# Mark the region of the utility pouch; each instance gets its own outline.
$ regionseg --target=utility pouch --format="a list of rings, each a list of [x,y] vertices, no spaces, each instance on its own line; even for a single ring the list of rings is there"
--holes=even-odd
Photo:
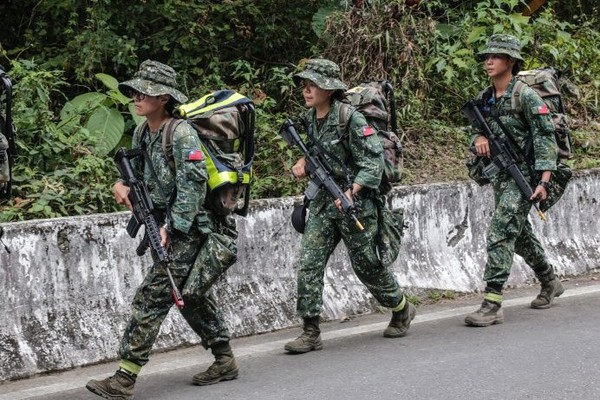
[[[403,232],[405,227],[404,222],[404,208],[399,208],[392,210],[385,206],[385,202],[378,202],[378,231],[376,245],[379,258],[383,266],[387,268],[396,260],[399,254]]]
[[[489,177],[493,175],[498,172],[495,164],[491,162],[487,158],[478,156],[472,156],[467,160],[466,165],[468,172],[469,177],[473,180],[480,186],[482,186],[490,183]]]
[[[218,233],[212,232],[207,235],[201,248],[182,291],[182,295],[186,300],[202,297],[213,285],[237,260],[237,245],[235,239],[229,236]]]
[[[557,170],[553,171],[548,192],[548,197],[544,201],[540,202],[540,211],[545,212],[553,206],[563,195],[567,185],[570,180],[572,176],[571,168],[567,165],[559,162],[557,166]]]

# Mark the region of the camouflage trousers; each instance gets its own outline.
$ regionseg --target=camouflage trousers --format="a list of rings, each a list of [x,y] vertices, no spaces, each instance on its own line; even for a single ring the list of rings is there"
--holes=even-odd
[[[150,268],[143,282],[138,288],[132,303],[132,315],[120,343],[119,355],[122,360],[127,360],[141,366],[148,362],[149,354],[159,332],[160,326],[174,303],[170,291],[170,283],[164,265],[158,264],[154,258],[155,265]],[[230,335],[226,327],[216,301],[209,287],[194,292],[184,291],[184,308],[180,310],[182,315],[193,330],[201,337],[203,347],[207,348],[216,343],[229,341]],[[181,291],[193,267],[199,252],[210,253],[214,250],[207,248],[208,242],[203,240],[203,236],[199,233],[182,234],[175,232],[171,238],[170,253],[174,260],[168,265],[176,284]]]
[[[499,178],[494,184],[495,210],[489,228],[487,236],[487,250],[488,258],[483,279],[489,283],[504,285],[508,279],[513,261],[514,254],[521,256],[524,260],[537,274],[545,272],[548,268],[552,268],[547,261],[544,249],[533,231],[532,226],[528,218],[529,213],[532,207],[531,203],[525,199],[514,180],[509,177]]]
[[[398,306],[404,297],[396,279],[389,269],[383,267],[376,253],[376,246],[375,239],[378,229],[377,208],[371,207],[359,213],[358,218],[366,229],[359,232],[352,222],[340,215],[333,205],[328,204],[325,209],[316,215],[310,214],[302,237],[299,267],[297,275],[297,313],[301,318],[319,316],[322,310],[323,304],[324,275],[327,261],[341,239],[347,247],[353,269],[359,279],[381,305],[392,308]]]

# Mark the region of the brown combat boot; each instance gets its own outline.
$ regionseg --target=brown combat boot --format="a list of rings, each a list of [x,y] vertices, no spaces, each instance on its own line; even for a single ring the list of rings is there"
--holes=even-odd
[[[402,337],[406,335],[411,323],[414,318],[416,314],[416,308],[411,303],[407,301],[405,307],[400,311],[394,311],[392,314],[392,318],[387,328],[383,331],[383,336],[387,338],[395,338]]]
[[[495,324],[500,324],[504,322],[503,312],[500,304],[484,299],[480,308],[476,311],[472,313],[467,315],[465,319],[465,324],[471,326],[482,327],[486,327]]]
[[[285,350],[290,353],[297,354],[305,353],[314,350],[321,350],[323,346],[320,335],[319,321],[320,317],[317,317],[304,318],[303,333],[296,339],[287,343],[284,347]]]
[[[239,369],[233,356],[225,355],[216,356],[215,362],[205,371],[194,375],[192,380],[193,384],[201,386],[215,384],[224,380],[232,380],[238,377]]]
[[[531,302],[530,307],[536,309],[546,309],[551,307],[555,297],[558,297],[563,294],[565,290],[562,284],[558,278],[554,277],[554,279],[547,281],[541,281],[541,290],[537,297]]]
[[[136,376],[127,373],[119,369],[114,375],[103,380],[91,380],[86,384],[86,388],[97,395],[107,399],[120,400],[126,400],[134,398],[133,392],[136,379]]]

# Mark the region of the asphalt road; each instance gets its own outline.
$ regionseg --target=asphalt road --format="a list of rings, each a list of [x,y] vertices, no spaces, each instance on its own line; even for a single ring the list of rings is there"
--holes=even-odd
[[[411,399],[415,400],[450,399],[585,399],[600,400],[600,282],[584,279],[565,282],[567,290],[550,310],[533,310],[527,306],[536,293],[536,288],[509,290],[504,306],[505,324],[484,328],[465,327],[463,323],[464,315],[478,308],[480,296],[463,297],[440,304],[421,306],[407,337],[398,339],[388,339],[381,337],[390,315],[372,315],[360,317],[344,323],[337,321],[323,325],[324,350],[300,355],[288,355],[283,352],[283,344],[298,335],[299,328],[263,335],[233,340],[232,345],[240,366],[240,376],[236,380],[200,388],[190,384],[192,375],[206,368],[212,361],[209,353],[198,347],[154,355],[138,380],[135,398],[152,400],[223,399],[299,400],[310,399]],[[0,400],[40,399],[49,400],[100,399],[83,388],[89,378],[101,378],[114,373],[116,362],[0,385]]]

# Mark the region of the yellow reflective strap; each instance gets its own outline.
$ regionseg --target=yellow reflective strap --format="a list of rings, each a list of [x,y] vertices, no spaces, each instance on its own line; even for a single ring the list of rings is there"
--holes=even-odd
[[[491,293],[489,292],[485,294],[484,299],[494,303],[501,304],[503,300],[503,295],[501,294]]]
[[[246,99],[250,101],[248,98],[236,92],[232,92],[232,94],[224,100],[216,102],[206,105],[206,101],[209,97],[214,96],[214,93],[208,94],[196,101],[191,103],[182,105],[177,108],[176,113],[182,118],[186,118],[205,113],[209,111],[226,107],[240,100]]]
[[[242,182],[238,182],[238,176],[237,172],[233,171],[224,171],[211,175],[209,172],[209,178],[208,185],[211,190],[217,188],[222,185],[227,183],[236,184],[250,184],[250,174],[246,172],[242,173]]]
[[[139,375],[140,372],[142,368],[143,367],[131,361],[123,359],[121,359],[118,367],[130,373],[135,375]]]
[[[226,183],[237,184],[249,184],[251,179],[251,172],[243,171],[242,174],[242,182],[238,182],[238,175],[237,171],[227,170],[221,172],[212,158],[210,153],[202,143],[201,148],[205,157],[206,166],[209,178],[208,181],[208,185],[211,190],[217,188]]]
[[[403,296],[401,301],[396,307],[392,308],[392,311],[396,312],[401,311],[403,310],[406,304],[406,298],[407,297]]]

